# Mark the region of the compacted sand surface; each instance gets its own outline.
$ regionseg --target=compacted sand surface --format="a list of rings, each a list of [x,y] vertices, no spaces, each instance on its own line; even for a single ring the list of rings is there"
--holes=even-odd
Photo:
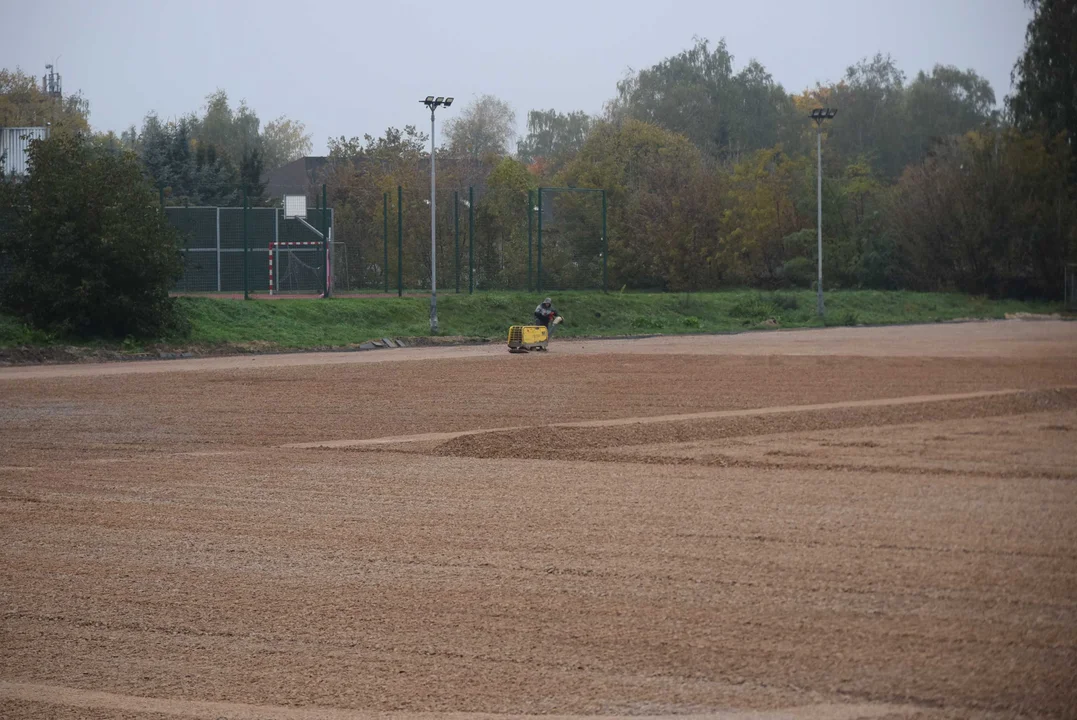
[[[0,716],[7,718],[315,718],[668,716],[766,720],[781,718],[1077,717],[1077,323],[1011,321],[919,327],[851,329],[625,341],[555,341],[550,353],[514,356],[495,346],[0,369]]]

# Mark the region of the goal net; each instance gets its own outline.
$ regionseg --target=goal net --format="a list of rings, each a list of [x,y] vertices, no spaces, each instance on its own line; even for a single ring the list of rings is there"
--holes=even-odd
[[[271,294],[289,293],[300,294],[319,294],[324,291],[325,273],[323,242],[319,241],[282,241],[269,243],[269,288]]]

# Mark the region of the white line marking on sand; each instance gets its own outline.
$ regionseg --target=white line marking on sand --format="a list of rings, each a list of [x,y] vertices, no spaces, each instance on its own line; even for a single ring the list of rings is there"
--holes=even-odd
[[[34,683],[0,680],[0,698],[12,700],[127,713],[161,714],[200,720],[374,720],[403,720],[410,717],[419,720],[460,720],[464,718],[478,718],[482,720],[603,720],[622,716],[521,715],[450,712],[444,713],[371,711],[326,707],[300,707],[144,697]],[[909,714],[919,708],[869,703],[847,704],[826,703],[766,711],[726,711],[708,714],[657,716],[632,716],[637,720],[860,720],[898,714]]]

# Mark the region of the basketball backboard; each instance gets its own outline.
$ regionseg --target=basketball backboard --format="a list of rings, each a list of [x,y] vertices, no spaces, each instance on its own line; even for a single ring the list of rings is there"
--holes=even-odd
[[[283,195],[284,216],[286,219],[299,218],[306,218],[307,213],[306,208],[306,195]]]

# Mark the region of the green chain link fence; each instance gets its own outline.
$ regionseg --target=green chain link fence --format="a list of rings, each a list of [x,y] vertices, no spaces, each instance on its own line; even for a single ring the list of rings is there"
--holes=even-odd
[[[160,197],[165,217],[179,232],[184,269],[173,292],[238,295],[291,294],[314,296],[329,294],[397,294],[430,292],[430,197],[426,187],[407,188],[399,186],[363,203],[345,203],[340,212],[326,206],[327,190],[325,185],[302,192],[307,204],[306,218],[287,217],[284,207],[205,207],[168,205],[163,190]],[[440,292],[533,291],[607,289],[607,247],[604,191],[578,188],[543,188],[526,192],[469,187],[437,191],[437,273]]]
[[[325,192],[313,193],[308,199],[306,218],[289,217],[283,207],[211,207],[165,206],[163,210],[167,219],[179,231],[184,271],[173,290],[178,293],[273,294],[322,295],[333,289],[330,275],[335,250],[346,269],[348,260],[345,247],[336,248],[333,235],[333,210],[322,205]]]
[[[1077,311],[1077,263],[1074,264],[1068,264],[1065,269],[1064,284],[1064,306],[1067,311]]]
[[[599,189],[545,188],[524,192],[470,188],[437,190],[436,200],[437,235],[436,240],[438,290],[442,292],[584,290],[607,289],[607,243],[605,217],[605,192]],[[333,254],[333,289],[338,294],[409,294],[429,292],[431,275],[430,202],[428,188],[398,186],[376,198],[350,199],[341,206],[334,227]]]
[[[605,190],[585,188],[539,188],[536,194],[538,203],[533,208],[537,224],[536,261],[536,291],[541,292],[552,290],[608,290],[608,270],[607,201]]]

